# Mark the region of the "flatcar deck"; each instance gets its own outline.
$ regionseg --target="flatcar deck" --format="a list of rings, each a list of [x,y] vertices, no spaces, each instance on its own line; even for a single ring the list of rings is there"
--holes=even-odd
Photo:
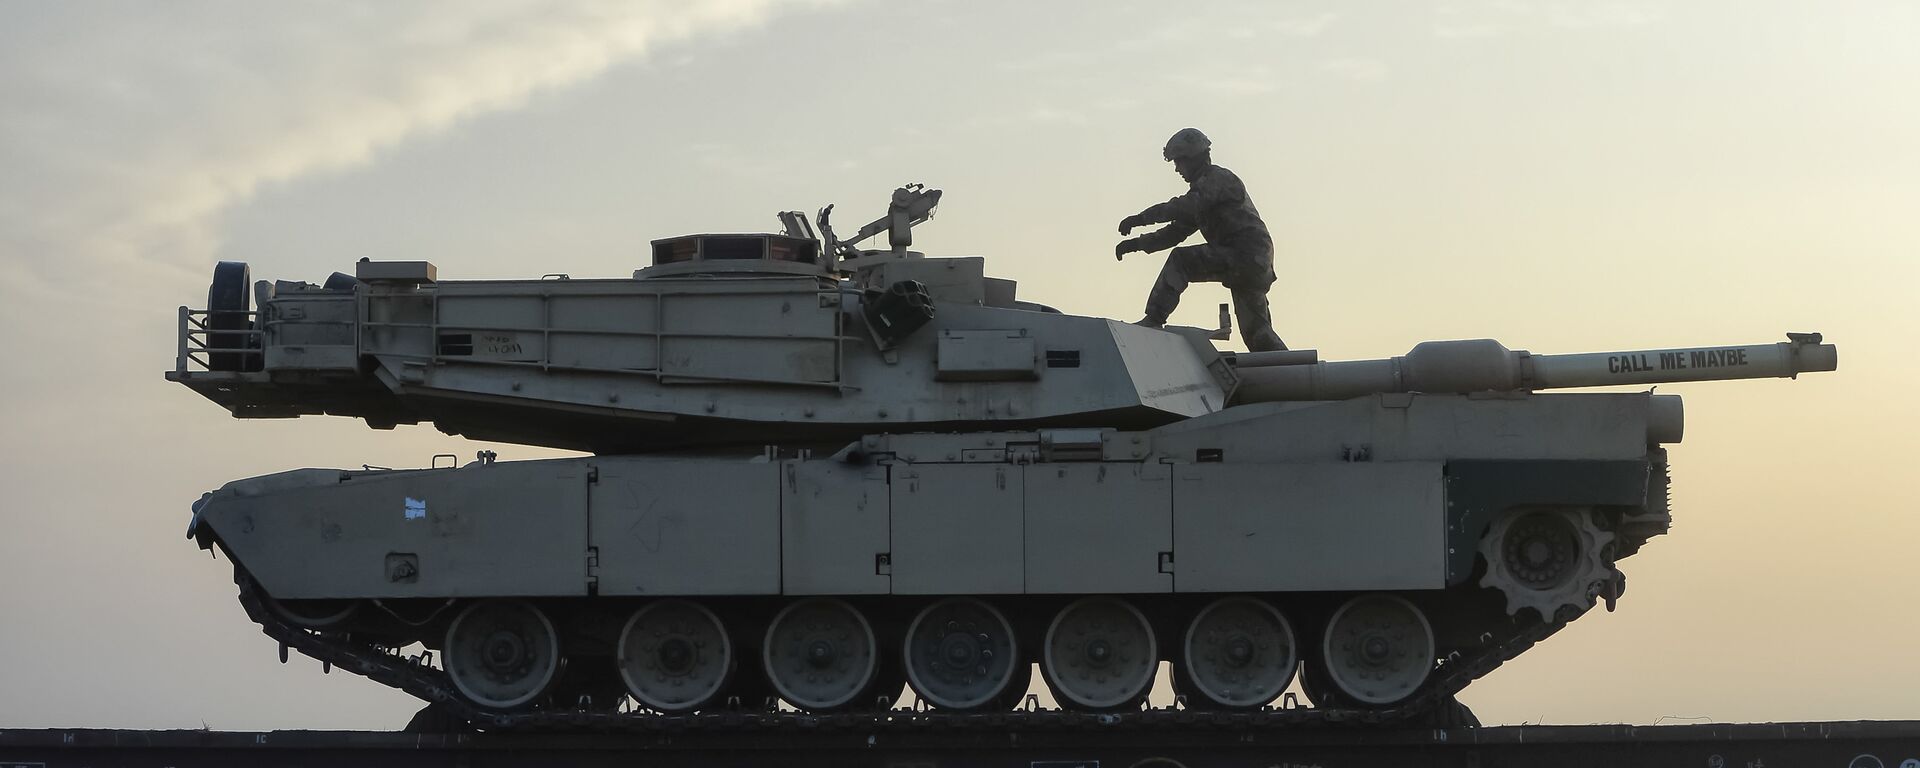
[[[879,768],[1224,768],[1228,766],[1352,768],[1417,765],[1489,768],[1496,766],[1670,766],[1692,768],[1778,768],[1782,766],[1833,766],[1837,768],[1912,768],[1920,765],[1920,720],[1754,724],[1541,726],[1400,730],[1338,728],[1303,731],[1133,730],[998,734],[979,731],[894,733],[822,732],[607,734],[586,733],[420,734],[393,732],[293,731],[252,732],[61,729],[0,731],[0,768],[90,768],[266,765],[283,766],[460,766],[471,768],[522,766],[871,766]]]

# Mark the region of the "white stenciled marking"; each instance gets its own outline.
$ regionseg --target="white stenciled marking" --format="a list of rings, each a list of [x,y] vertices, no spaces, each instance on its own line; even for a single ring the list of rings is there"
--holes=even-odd
[[[426,500],[407,497],[404,502],[404,516],[406,520],[423,519],[427,516]]]

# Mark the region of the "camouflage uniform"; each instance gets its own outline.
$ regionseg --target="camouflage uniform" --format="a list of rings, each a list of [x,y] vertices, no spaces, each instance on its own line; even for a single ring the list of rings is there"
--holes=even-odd
[[[1162,229],[1126,241],[1137,250],[1150,253],[1174,246],[1198,231],[1208,241],[1201,245],[1173,247],[1148,298],[1145,322],[1152,324],[1164,323],[1178,304],[1181,293],[1194,281],[1223,283],[1231,291],[1235,312],[1250,349],[1257,351],[1286,348],[1273,329],[1267,295],[1276,278],[1273,268],[1273,242],[1241,180],[1228,169],[1209,164],[1191,181],[1189,193],[1150,207],[1128,220],[1135,225],[1167,223]]]

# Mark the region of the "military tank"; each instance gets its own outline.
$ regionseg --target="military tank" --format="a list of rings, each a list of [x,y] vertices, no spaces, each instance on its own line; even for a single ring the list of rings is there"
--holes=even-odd
[[[1312,350],[1236,354],[1215,347],[1231,328],[1155,328],[1068,314],[1018,297],[1015,283],[986,276],[983,257],[931,258],[907,249],[941,193],[913,185],[897,190],[886,214],[842,241],[828,217],[781,213],[781,233],[692,235],[653,241],[651,264],[622,279],[441,280],[430,262],[362,262],[322,283],[251,281],[244,263],[217,266],[206,309],[180,308],[176,380],[242,418],[349,415],[378,428],[429,421],[450,435],[587,452],[586,457],[504,462],[489,453],[424,469],[301,469],[231,482],[195,502],[189,538],[228,554],[249,616],[288,649],[404,690],[482,728],[566,723],[633,726],[842,717],[869,724],[1008,717],[1142,719],[1229,710],[1258,722],[1393,721],[1445,710],[1465,685],[1625,589],[1620,563],[1669,527],[1667,446],[1683,436],[1681,399],[1648,391],[1552,392],[1572,388],[1799,375],[1836,369],[1836,348],[1807,333],[1777,343],[1553,355],[1511,350],[1492,340],[1427,341],[1394,358],[1323,363]],[[1145,702],[1164,661],[1179,700],[1170,709]],[[1056,706],[1042,707],[1029,691],[1035,668]],[[1311,707],[1280,698],[1297,676]],[[885,232],[888,249],[858,247]]]

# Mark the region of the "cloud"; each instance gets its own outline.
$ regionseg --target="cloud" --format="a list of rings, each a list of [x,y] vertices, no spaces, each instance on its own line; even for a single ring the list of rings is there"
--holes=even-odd
[[[1541,4],[1504,0],[1481,0],[1477,2],[1454,2],[1441,4],[1435,8],[1431,28],[1434,36],[1445,39],[1465,39],[1497,37],[1520,31],[1545,27],[1570,30],[1638,27],[1661,19],[1661,11],[1657,7],[1637,2],[1604,2],[1600,0]]]
[[[1040,126],[1085,126],[1090,124],[1090,117],[1078,111],[1066,110],[1053,105],[1034,102],[1022,107],[1010,107],[977,112],[959,125],[962,132],[991,131],[1014,129],[1027,129]]]
[[[1324,12],[1314,15],[1277,19],[1266,24],[1267,29],[1279,34],[1294,37],[1317,37],[1324,33],[1338,18],[1337,14]]]
[[[1101,57],[1094,51],[1053,49],[1042,51],[1026,58],[1008,58],[997,61],[993,64],[999,70],[1018,73],[1063,71],[1082,67],[1099,61]]]
[[[204,295],[213,260],[222,257],[223,213],[273,185],[355,167],[400,144],[586,81],[667,43],[750,28],[784,9],[773,0],[664,0],[653,2],[514,0],[437,1],[414,3],[82,3],[0,5],[0,168],[0,324],[17,329],[59,328],[19,334],[8,370],[9,397],[0,400],[0,457],[24,461],[55,445],[97,444],[157,418],[160,385],[156,370],[173,365],[172,307]]]
[[[208,3],[10,6],[0,24],[0,97],[7,105],[0,134],[0,250],[7,258],[0,289],[7,297],[89,298],[106,275],[128,280],[191,275],[199,282],[218,243],[217,215],[269,185],[358,165],[396,143],[446,129],[476,116],[515,107],[539,93],[581,83],[664,43],[756,25],[777,11],[775,0],[549,2],[545,0],[290,5]]]
[[[1253,66],[1238,69],[1232,72],[1209,72],[1202,74],[1188,72],[1168,73],[1161,79],[1179,92],[1203,92],[1221,96],[1253,96],[1277,92],[1281,87],[1281,81],[1270,66]]]
[[[1251,6],[1198,4],[1186,9],[1172,20],[1160,19],[1144,33],[1116,41],[1107,52],[1133,53],[1170,48],[1184,48],[1197,44],[1208,44],[1224,37],[1234,39],[1258,39],[1274,37],[1313,38],[1321,36],[1339,19],[1339,15],[1328,10],[1312,13],[1284,12],[1272,18],[1259,18],[1272,8],[1270,3]]]
[[[1271,93],[1279,90],[1279,84],[1271,78],[1237,77],[1228,76],[1191,80],[1194,87],[1204,91],[1223,96],[1250,96]]]
[[[1388,75],[1390,69],[1387,63],[1374,59],[1346,57],[1322,60],[1316,66],[1320,71],[1333,76],[1364,82],[1374,82],[1382,80]]]
[[[1506,34],[1526,24],[1534,9],[1526,4],[1496,0],[1491,2],[1444,3],[1436,7],[1432,23],[1432,30],[1436,37],[1451,39],[1490,37]]]
[[[1662,8],[1634,3],[1606,2],[1592,2],[1555,6],[1548,11],[1548,24],[1557,27],[1571,29],[1589,29],[1635,27],[1651,24],[1662,19]]]

